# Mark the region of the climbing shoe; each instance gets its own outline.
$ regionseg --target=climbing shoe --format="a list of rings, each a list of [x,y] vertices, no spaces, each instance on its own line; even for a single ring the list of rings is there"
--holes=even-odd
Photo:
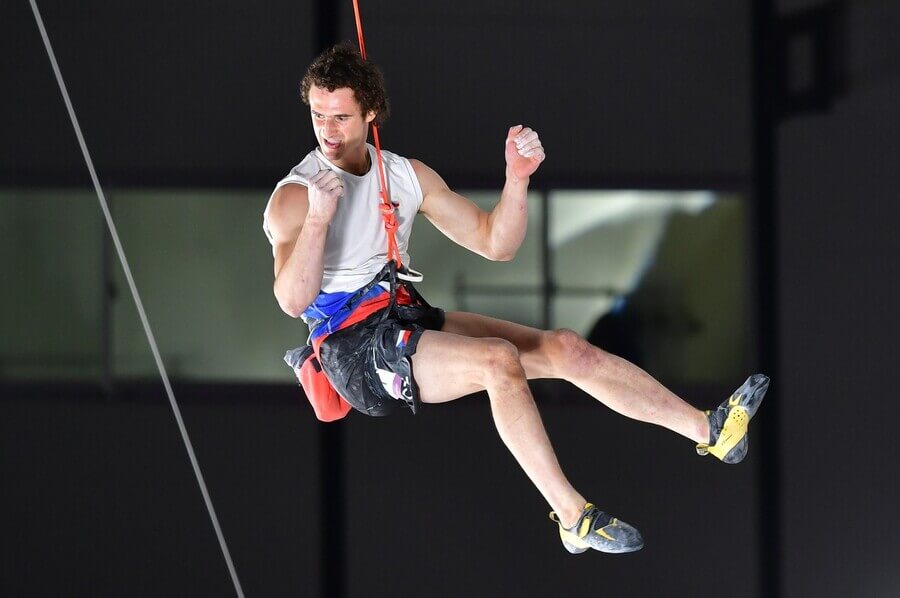
[[[564,528],[555,512],[550,513],[550,519],[558,524],[560,537],[565,548],[572,554],[578,554],[584,552],[590,548],[607,553],[623,553],[636,551],[642,548],[644,543],[641,534],[632,526],[600,510],[591,503],[587,503],[576,523],[571,528]]]
[[[709,443],[697,445],[697,452],[701,455],[712,454],[727,464],[735,464],[743,460],[748,450],[748,427],[750,420],[756,412],[764,397],[769,385],[769,378],[762,374],[754,374],[724,402],[714,411],[706,411],[710,430]]]

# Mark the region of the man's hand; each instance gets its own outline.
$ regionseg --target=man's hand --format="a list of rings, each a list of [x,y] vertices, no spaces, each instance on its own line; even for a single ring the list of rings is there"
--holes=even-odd
[[[507,175],[519,180],[528,178],[536,171],[541,162],[546,158],[543,147],[536,131],[518,124],[510,129],[507,136],[505,148],[505,154],[507,166]]]
[[[309,179],[308,194],[309,208],[306,219],[313,219],[330,225],[336,211],[338,200],[342,197],[344,190],[342,180],[338,174],[328,169],[323,169]]]

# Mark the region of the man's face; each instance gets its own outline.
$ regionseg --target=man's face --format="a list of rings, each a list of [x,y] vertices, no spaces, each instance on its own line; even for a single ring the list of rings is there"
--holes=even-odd
[[[312,85],[309,91],[309,102],[313,127],[321,150],[328,159],[336,164],[343,159],[357,159],[363,151],[368,131],[368,124],[376,115],[372,112],[364,116],[351,88],[339,88],[331,91]]]

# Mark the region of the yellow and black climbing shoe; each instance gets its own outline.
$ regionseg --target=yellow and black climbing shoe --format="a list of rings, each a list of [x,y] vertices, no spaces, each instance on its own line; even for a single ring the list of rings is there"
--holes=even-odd
[[[733,393],[730,398],[721,404],[716,411],[706,411],[709,422],[710,436],[708,444],[697,444],[697,452],[701,455],[712,454],[727,464],[735,464],[743,460],[748,450],[748,425],[762,401],[769,386],[769,378],[762,374],[756,374],[749,377],[744,384]]]
[[[636,551],[642,548],[644,544],[641,534],[632,526],[601,511],[592,504],[587,502],[576,524],[569,528],[564,528],[555,512],[550,512],[550,519],[558,524],[560,537],[564,546],[570,553],[575,554],[584,552],[590,548],[607,553],[624,553]]]

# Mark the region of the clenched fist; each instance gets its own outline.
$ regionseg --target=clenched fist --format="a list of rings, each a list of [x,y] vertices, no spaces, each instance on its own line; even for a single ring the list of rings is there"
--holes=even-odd
[[[545,153],[537,132],[527,127],[519,125],[510,128],[506,139],[505,152],[507,167],[507,174],[519,179],[523,179],[531,176],[545,158]]]
[[[309,179],[308,194],[309,207],[307,218],[313,218],[326,223],[330,223],[336,211],[338,200],[342,197],[344,190],[342,180],[338,174],[331,170],[323,169]]]

